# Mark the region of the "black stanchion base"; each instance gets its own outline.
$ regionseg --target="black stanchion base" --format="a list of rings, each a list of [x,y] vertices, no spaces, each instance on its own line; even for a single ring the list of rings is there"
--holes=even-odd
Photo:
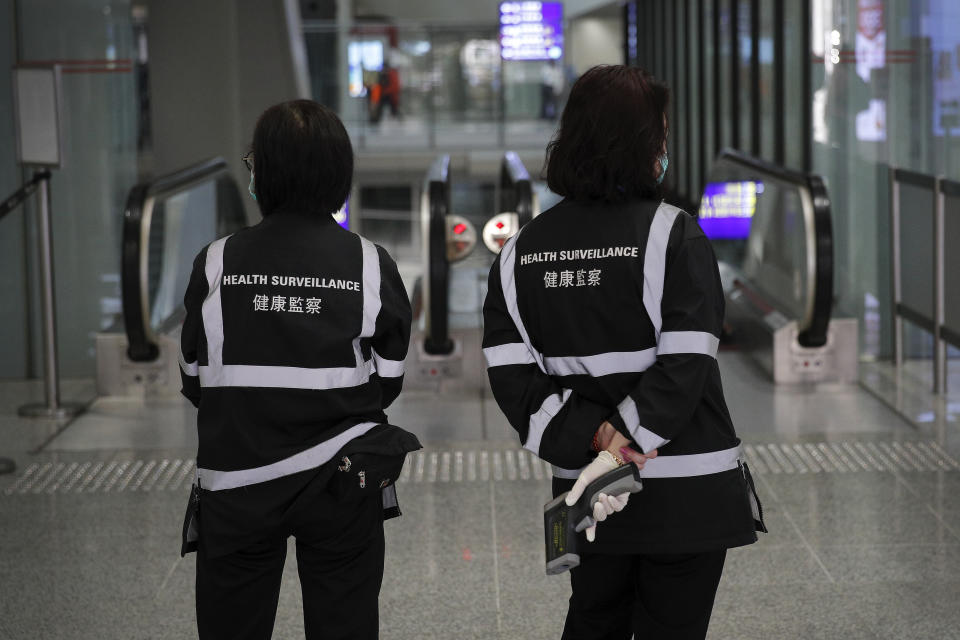
[[[15,463],[12,459],[6,458],[0,458],[0,475],[3,475],[13,473],[17,468]]]
[[[71,418],[81,413],[85,410],[85,405],[77,403],[64,403],[54,407],[39,403],[35,404],[22,405],[18,410],[18,415],[22,417],[60,420]]]

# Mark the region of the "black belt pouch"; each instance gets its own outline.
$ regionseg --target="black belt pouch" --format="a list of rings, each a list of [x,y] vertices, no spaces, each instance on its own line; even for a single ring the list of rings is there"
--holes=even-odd
[[[191,489],[190,496],[185,514],[182,533],[181,557],[196,551],[198,546],[200,526],[199,518],[200,514],[200,489],[195,482]]]
[[[338,501],[354,501],[380,494],[384,510],[384,520],[401,515],[396,495],[394,484],[401,474],[407,453],[421,449],[421,445],[415,435],[395,425],[382,424],[375,427],[363,435],[350,441],[338,452],[336,460],[337,466],[329,485],[329,491]]]

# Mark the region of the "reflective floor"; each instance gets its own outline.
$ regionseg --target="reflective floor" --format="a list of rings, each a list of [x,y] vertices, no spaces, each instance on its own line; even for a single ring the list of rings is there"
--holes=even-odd
[[[754,546],[730,551],[708,637],[714,639],[769,638],[960,638],[960,428],[953,413],[931,422],[906,419],[861,387],[776,388],[742,355],[726,352],[720,358],[728,401],[756,475],[771,531]],[[177,638],[194,636],[193,557],[179,558],[180,525],[195,453],[194,411],[178,398],[101,399],[69,426],[17,419],[15,407],[42,394],[38,383],[0,383],[0,455],[15,458],[18,471],[0,477],[0,638]],[[382,638],[558,638],[570,589],[566,578],[544,576],[540,512],[550,493],[546,466],[518,449],[513,435],[484,386],[420,383],[402,395],[390,418],[420,434],[426,449],[409,458],[398,490],[405,517],[387,523],[387,564],[381,599]],[[301,606],[293,553],[289,555],[274,637],[302,638]],[[67,381],[64,398],[90,400],[94,390],[88,381]],[[467,376],[477,373],[479,358],[463,363]],[[924,394],[908,388],[904,393],[919,407]]]

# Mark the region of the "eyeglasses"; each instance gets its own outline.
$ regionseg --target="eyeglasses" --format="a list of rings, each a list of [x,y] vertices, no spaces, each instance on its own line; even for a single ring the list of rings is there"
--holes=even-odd
[[[253,171],[254,166],[253,157],[253,152],[249,151],[241,158],[248,171]]]

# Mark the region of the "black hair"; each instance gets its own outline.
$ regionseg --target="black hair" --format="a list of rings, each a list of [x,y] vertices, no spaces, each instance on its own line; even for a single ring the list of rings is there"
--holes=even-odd
[[[330,108],[311,100],[296,100],[275,105],[264,111],[257,121],[252,142],[254,181],[254,189],[259,207],[264,217],[279,211],[291,211],[331,215],[342,207],[350,192],[353,173],[353,151],[349,137],[340,119]]]
[[[599,65],[587,70],[573,85],[556,134],[547,147],[545,172],[548,185],[555,193],[575,201],[595,201],[620,202],[639,197],[657,197],[657,178],[661,171],[658,159],[664,153],[668,128],[666,114],[670,91],[642,68],[619,65]]]

